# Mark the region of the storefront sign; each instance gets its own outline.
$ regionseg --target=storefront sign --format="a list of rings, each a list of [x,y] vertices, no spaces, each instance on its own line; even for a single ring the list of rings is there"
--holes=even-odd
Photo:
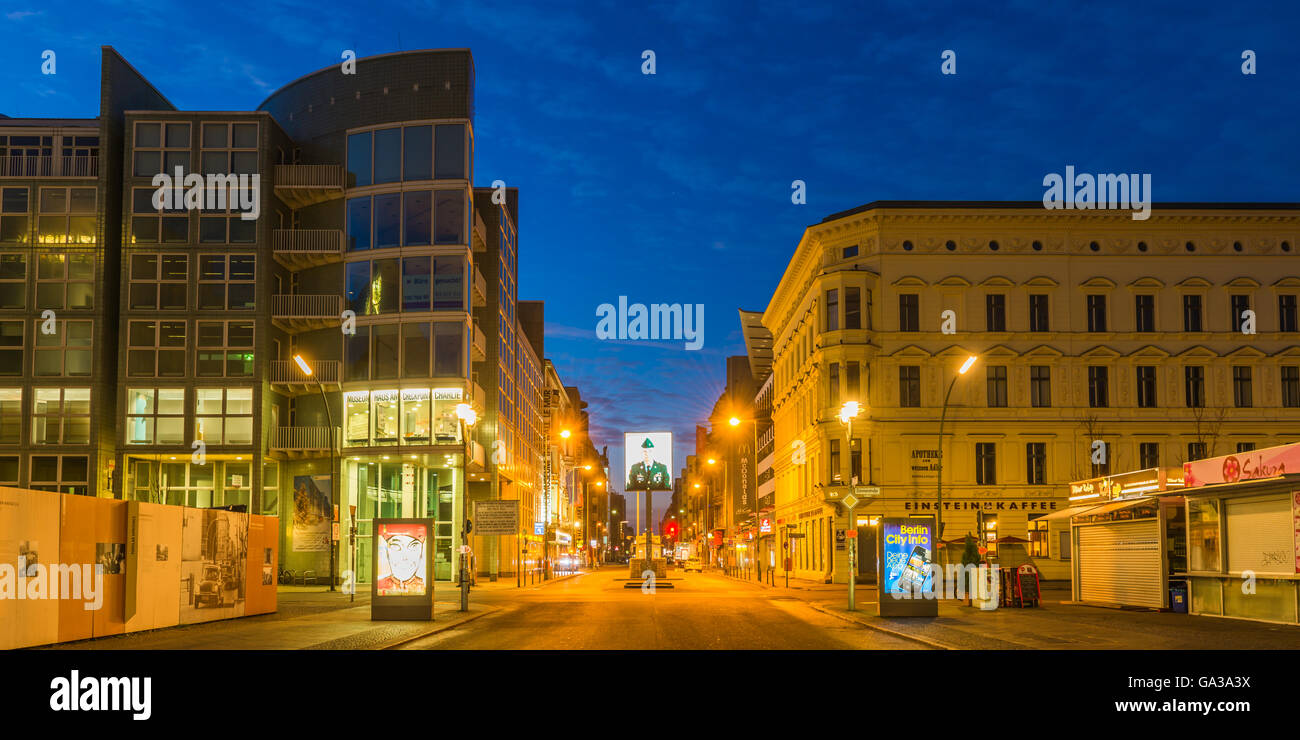
[[[761,534],[768,534],[772,532],[772,523],[770,518],[764,517],[760,519],[759,530]]]
[[[878,613],[882,616],[937,616],[937,601],[935,597],[933,575],[930,567],[934,549],[935,520],[931,517],[887,518],[882,518],[879,551],[881,595],[878,601]]]
[[[1058,509],[1058,500],[1010,500],[958,501],[944,500],[943,505],[943,511],[962,510],[1007,511],[1053,511]],[[937,508],[934,502],[924,501],[917,502],[908,501],[903,504],[906,511],[932,511]]]
[[[1150,468],[1080,481],[1070,483],[1070,500],[1086,503],[1138,497],[1183,487],[1183,476],[1178,469]]]
[[[1300,471],[1300,443],[1297,443],[1206,459],[1183,464],[1185,487],[1197,487],[1225,483],[1232,483],[1273,477]]]
[[[933,480],[937,477],[940,460],[940,450],[926,449],[915,449],[911,451],[910,464],[913,480]]]

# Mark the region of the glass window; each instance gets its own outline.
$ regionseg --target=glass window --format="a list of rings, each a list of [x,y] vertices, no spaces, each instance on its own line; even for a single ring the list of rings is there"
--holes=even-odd
[[[434,276],[433,281],[433,310],[465,310],[465,266],[463,257],[436,257],[433,261]]]
[[[371,396],[373,404],[372,423],[372,439],[374,445],[386,445],[397,444],[399,437],[399,395],[397,390],[391,391],[372,391]]]
[[[371,238],[370,197],[365,197],[348,199],[347,204],[347,237],[349,250],[362,250],[369,249],[371,245]]]
[[[424,246],[430,244],[432,219],[432,193],[428,191],[408,192],[404,194],[404,243],[409,246]]]
[[[1098,294],[1086,295],[1087,319],[1087,330],[1090,332],[1106,332],[1106,296]]]
[[[1194,571],[1221,572],[1219,512],[1219,501],[1214,499],[1188,500],[1188,518],[1187,531],[1189,558],[1189,570]]]
[[[431,414],[430,393],[428,389],[403,389],[401,393],[402,413],[402,439],[404,444],[429,444],[431,437]]]
[[[899,331],[903,331],[914,332],[919,330],[919,298],[918,294],[899,294]]]
[[[345,436],[346,444],[364,446],[369,444],[369,408],[370,400],[368,391],[352,391],[345,394]]]
[[[435,207],[436,211],[435,226],[436,230],[435,239],[435,244],[466,244],[464,224],[466,216],[465,199],[465,191],[457,190],[440,190],[435,192]]]
[[[390,128],[373,131],[374,147],[374,155],[373,182],[377,184],[399,181],[401,176],[401,128]]]
[[[987,403],[988,407],[1007,407],[1007,366],[988,365],[986,369]]]
[[[18,388],[0,388],[0,444],[21,444],[22,415],[21,411],[22,389]]]
[[[854,287],[845,288],[845,329],[861,329],[861,292],[860,288]]]
[[[435,322],[434,327],[434,376],[455,376],[464,377],[465,373],[464,348],[465,337],[462,324],[457,322]]]
[[[384,324],[371,327],[374,338],[372,379],[394,379],[398,377],[399,351],[399,324]]]
[[[444,124],[436,126],[435,179],[466,179],[465,168],[465,128],[463,124]]]
[[[899,403],[900,407],[920,407],[920,387],[919,366],[899,366],[900,399]]]
[[[403,158],[404,162],[404,180],[429,180],[432,176],[432,126],[425,125],[407,127],[403,130],[404,142]]]
[[[396,257],[390,259],[376,260],[372,261],[372,270],[369,313],[395,313],[399,310],[401,290],[401,283],[399,273],[399,261]]]
[[[371,132],[360,132],[347,136],[347,151],[348,187],[363,187],[371,184]]]
[[[370,261],[360,261],[348,263],[346,267],[346,292],[347,308],[353,311],[358,315],[365,315],[369,313],[368,309],[370,301]]]
[[[354,335],[345,335],[346,380],[367,380],[369,376],[369,327],[359,326]]]
[[[204,389],[200,388],[195,390],[195,439],[211,445],[247,445],[252,443],[252,388]]]
[[[37,320],[34,336],[36,340],[34,374],[38,376],[90,376],[92,361],[91,350],[93,322],[89,320],[76,321],[66,320],[55,322],[53,333],[47,334],[42,330],[43,321]]]
[[[399,246],[401,235],[401,203],[402,195],[397,193],[382,195],[378,195],[373,197],[374,236],[373,245],[376,249]]]
[[[89,442],[90,422],[90,388],[36,388],[33,393],[32,424],[32,444],[85,444]]]
[[[1051,407],[1051,390],[1050,367],[1043,365],[1030,366],[1030,373],[1031,407]]]
[[[426,311],[430,309],[431,271],[431,258],[427,256],[421,257],[410,257],[402,259],[402,311]]]
[[[23,309],[26,304],[27,255],[19,253],[0,254],[0,309]]]
[[[184,443],[184,389],[127,389],[127,444],[153,444],[176,445]]]
[[[9,376],[18,376],[23,374],[24,340],[24,323],[21,319],[10,321],[0,321],[0,375]]]
[[[976,481],[978,485],[991,485],[996,484],[996,458],[995,443],[976,443]]]
[[[402,358],[403,368],[402,375],[406,378],[428,377],[430,373],[431,339],[431,325],[427,322],[402,324],[403,339]]]

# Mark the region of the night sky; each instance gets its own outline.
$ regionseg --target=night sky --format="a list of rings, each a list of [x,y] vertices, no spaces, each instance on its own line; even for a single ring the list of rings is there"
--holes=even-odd
[[[875,200],[914,199],[1040,200],[1044,175],[1074,164],[1078,172],[1151,172],[1155,201],[1300,201],[1300,46],[1300,11],[1295,3],[997,3],[978,13],[940,2],[593,2],[545,9],[523,2],[423,3],[260,2],[256,3],[65,2],[58,5],[11,0],[2,12],[0,112],[11,116],[94,117],[98,109],[100,45],[112,45],[181,110],[254,109],[270,92],[309,72],[340,62],[343,48],[363,56],[423,48],[470,47],[476,62],[476,185],[499,179],[520,190],[520,298],[546,300],[548,353],[567,385],[578,385],[590,407],[596,446],[610,445],[613,470],[620,470],[623,431],[670,430],[677,434],[675,475],[724,384],[723,358],[744,352],[736,309],[764,309],[805,227],[829,214]],[[705,342],[699,351],[683,350],[683,342],[601,341],[595,337],[596,307],[622,295],[632,302],[705,304]],[[40,74],[42,50],[57,51],[57,75]],[[955,51],[957,75],[940,75],[941,52]],[[807,182],[807,204],[791,204],[791,181]],[[1245,49],[1257,53],[1257,75],[1240,73]],[[642,51],[655,51],[656,75],[642,75]]]

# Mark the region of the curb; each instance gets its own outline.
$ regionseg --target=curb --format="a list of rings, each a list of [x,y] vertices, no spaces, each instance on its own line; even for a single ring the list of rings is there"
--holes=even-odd
[[[475,614],[454,623],[443,625],[424,633],[410,637],[405,638],[386,645],[377,646],[370,649],[377,650],[390,650],[420,639],[449,630],[454,629],[460,626],[476,620],[487,615],[501,610],[501,607],[487,607],[482,613]]]
[[[832,611],[810,602],[803,602],[813,609],[822,613],[877,631],[903,639],[913,641],[934,648],[944,650],[953,650],[953,647],[902,632],[886,628],[856,619],[847,615]]]

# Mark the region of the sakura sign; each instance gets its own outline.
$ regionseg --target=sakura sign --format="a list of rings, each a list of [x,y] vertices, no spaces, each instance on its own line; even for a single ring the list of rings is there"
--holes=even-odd
[[[1188,488],[1269,478],[1289,473],[1300,472],[1300,444],[1291,444],[1184,463],[1184,486]]]

